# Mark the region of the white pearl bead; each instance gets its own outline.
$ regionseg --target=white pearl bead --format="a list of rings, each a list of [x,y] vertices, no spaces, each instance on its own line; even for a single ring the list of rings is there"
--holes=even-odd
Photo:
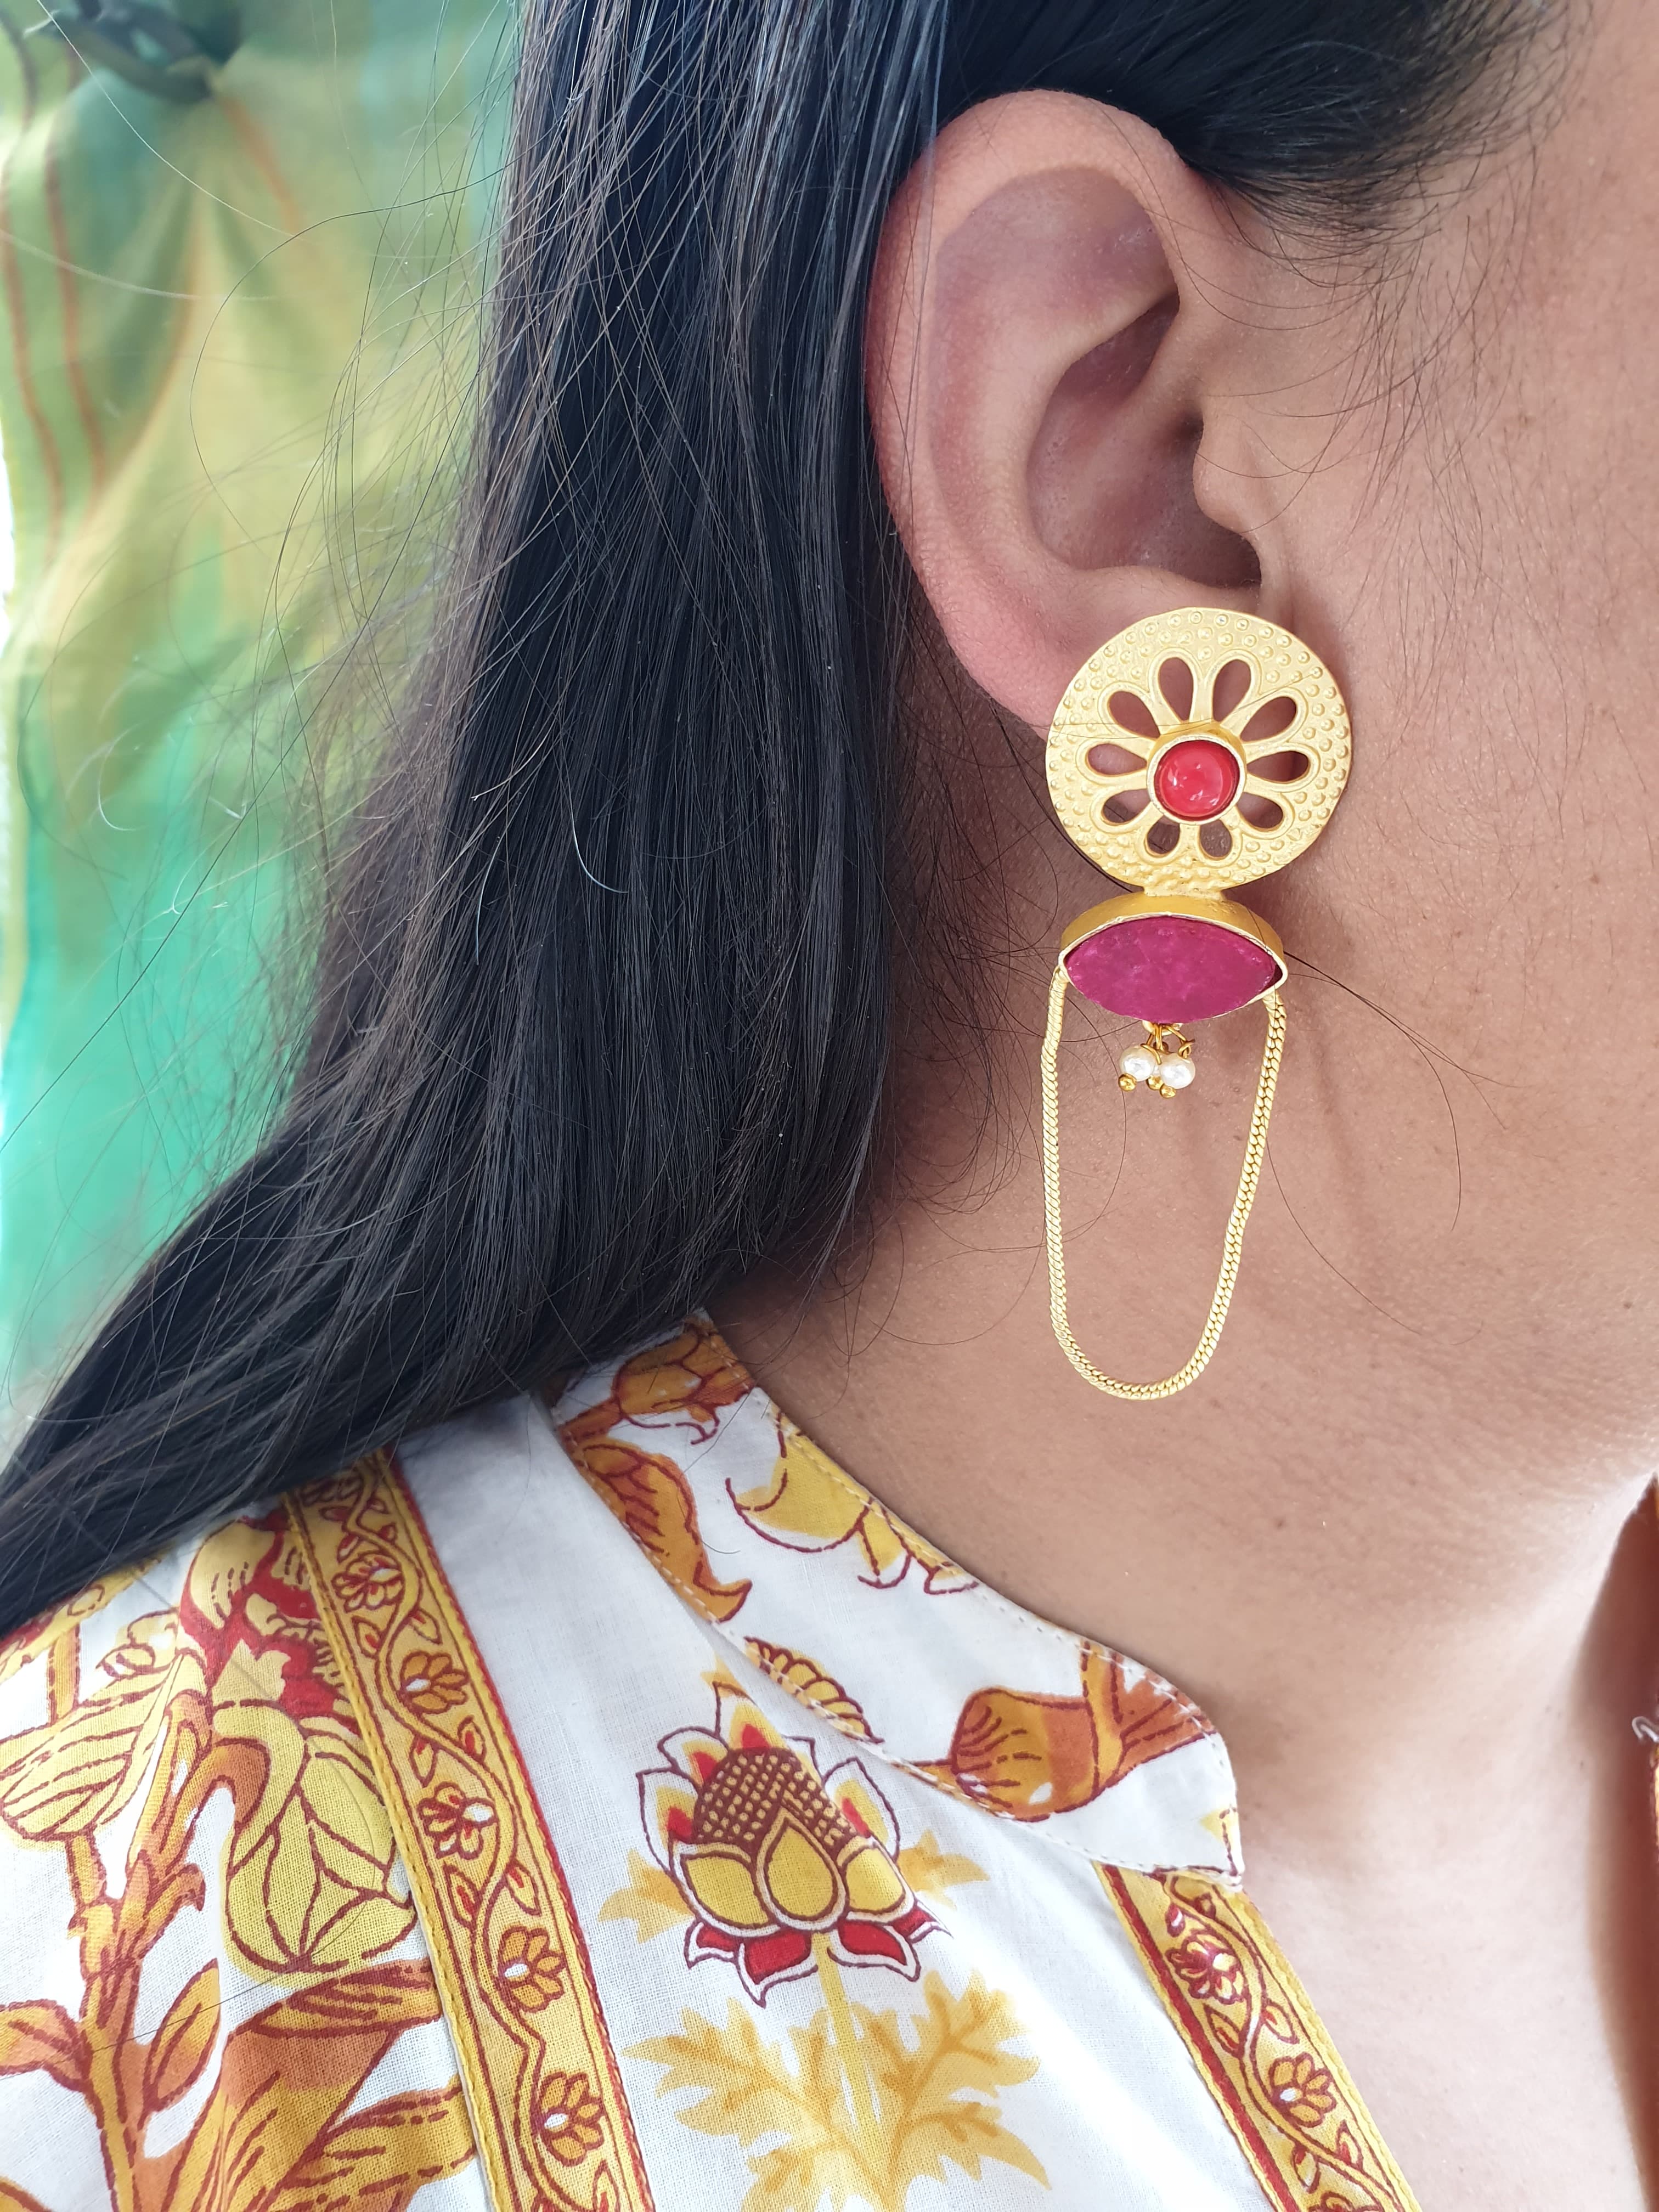
[[[1164,1055],[1159,1063],[1159,1077],[1162,1082],[1175,1090],[1182,1090],[1190,1085],[1195,1079],[1196,1068],[1191,1060],[1175,1055]]]
[[[1158,1076],[1161,1063],[1158,1055],[1142,1047],[1125,1051],[1120,1060],[1121,1072],[1138,1082],[1148,1082]]]

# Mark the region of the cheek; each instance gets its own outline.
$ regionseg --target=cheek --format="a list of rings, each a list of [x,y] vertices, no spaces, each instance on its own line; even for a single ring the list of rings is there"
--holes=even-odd
[[[1358,945],[1367,979],[1413,1026],[1462,1059],[1469,1044],[1504,1083],[1560,1082],[1566,1069],[1629,1063],[1659,1031],[1659,290],[1654,276],[1651,345],[1614,326],[1593,361],[1577,333],[1547,328],[1528,283],[1511,285],[1505,310],[1440,364],[1419,428],[1394,447],[1383,489],[1364,512],[1342,578],[1352,611],[1343,629],[1355,723],[1355,777],[1328,843],[1330,889],[1369,919]],[[1638,371],[1652,387],[1650,404],[1632,404]],[[1584,283],[1584,317],[1607,288]]]
[[[1370,415],[1331,407],[1335,463],[1309,467],[1297,494],[1317,521],[1317,618],[1338,643],[1354,723],[1353,779],[1326,839],[1261,902],[1292,950],[1332,981],[1291,979],[1306,1020],[1303,1079],[1289,1085],[1275,1142],[1304,1221],[1332,1259],[1389,1310],[1468,1329],[1503,1321],[1523,1343],[1529,1316],[1547,1316],[1551,1354],[1593,1374],[1650,1354],[1652,1317],[1659,1304],[1659,52],[1629,58],[1629,87],[1602,87],[1591,147],[1564,129],[1545,141],[1528,199],[1512,186],[1431,249],[1443,273],[1413,269],[1415,320],[1387,399]]]
[[[1306,1092],[1289,1089],[1284,1158],[1315,1157],[1322,1125],[1332,1163],[1328,1203],[1305,1213],[1333,1261],[1407,1313],[1526,1301],[1542,1285],[1571,1277],[1588,1345],[1620,1317],[1626,1296],[1659,1297],[1659,909],[1655,865],[1659,820],[1659,691],[1642,636],[1659,637],[1659,577],[1623,535],[1620,576],[1605,532],[1577,562],[1559,556],[1578,488],[1553,476],[1547,435],[1520,453],[1513,421],[1489,440],[1431,441],[1396,453],[1385,494],[1362,513],[1352,568],[1330,570],[1350,609],[1340,632],[1355,729],[1353,777],[1325,839],[1259,902],[1312,973],[1293,976],[1296,1018],[1307,1009]],[[1640,575],[1644,599],[1628,628],[1619,603]]]
[[[1571,993],[1582,1022],[1636,1024],[1650,1035],[1659,1004],[1655,860],[1659,804],[1659,49],[1647,0],[1611,0],[1583,30],[1570,102],[1509,196],[1511,211],[1484,226],[1491,261],[1486,301],[1473,308],[1464,353],[1437,382],[1466,395],[1437,485],[1441,568],[1447,580],[1450,643],[1437,657],[1464,661],[1450,734],[1458,746],[1447,793],[1472,823],[1490,781],[1516,899],[1527,914],[1539,978]]]

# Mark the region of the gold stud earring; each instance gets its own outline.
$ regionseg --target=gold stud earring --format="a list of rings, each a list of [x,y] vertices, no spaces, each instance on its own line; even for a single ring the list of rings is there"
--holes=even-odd
[[[1042,1062],[1045,1210],[1051,1310],[1055,1335],[1075,1370],[1095,1388],[1120,1399],[1158,1400],[1178,1394],[1203,1373],[1219,1340],[1237,1281],[1244,1233],[1261,1176],[1285,1034],[1284,946],[1268,924],[1224,893],[1284,866],[1308,847],[1329,821],[1346,781],[1351,751],[1348,713],[1334,678],[1309,647],[1288,631],[1248,613],[1189,607],[1138,622],[1101,647],[1068,685],[1048,734],[1046,766],[1051,799],[1067,836],[1107,875],[1137,888],[1088,909],[1064,931],[1050,990]],[[1268,1028],[1243,1164],[1224,1238],[1222,1268],[1195,1351],[1176,1374],[1145,1383],[1109,1377],[1078,1346],[1068,1317],[1060,1198],[1058,1058],[1068,987],[1112,1014],[1143,1022],[1146,1039],[1121,1056],[1118,1081],[1127,1092],[1145,1087],[1169,1100],[1191,1085],[1197,1070],[1186,1024],[1264,1002]]]

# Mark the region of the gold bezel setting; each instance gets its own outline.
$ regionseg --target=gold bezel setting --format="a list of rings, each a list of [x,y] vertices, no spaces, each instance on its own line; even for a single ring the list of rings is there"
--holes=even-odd
[[[1161,896],[1131,891],[1102,902],[1078,915],[1061,934],[1060,957],[1062,962],[1077,944],[1102,929],[1143,917],[1176,915],[1200,921],[1231,931],[1261,945],[1279,963],[1279,975],[1256,996],[1264,997],[1267,990],[1279,988],[1288,970],[1284,945],[1276,931],[1260,915],[1234,902],[1219,897]]]

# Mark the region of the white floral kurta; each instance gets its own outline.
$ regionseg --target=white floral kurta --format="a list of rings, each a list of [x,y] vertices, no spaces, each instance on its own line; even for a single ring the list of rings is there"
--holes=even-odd
[[[545,1407],[527,1401],[470,1416],[104,1583],[0,1648],[0,2212],[1400,2212],[1413,2202],[1295,1979],[1241,1889],[1233,1784],[1224,1747],[1198,1710],[1143,1667],[1012,1606],[895,1521],[768,1401],[706,1323],[697,1323]]]

